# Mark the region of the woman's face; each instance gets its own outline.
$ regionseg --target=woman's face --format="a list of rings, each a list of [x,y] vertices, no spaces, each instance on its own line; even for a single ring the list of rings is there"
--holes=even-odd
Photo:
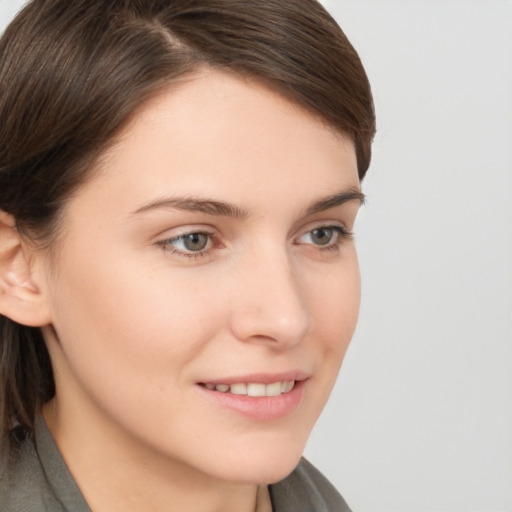
[[[108,454],[124,450],[214,477],[242,482],[271,482],[284,477],[297,463],[309,434],[331,391],[357,320],[360,290],[357,256],[350,234],[361,201],[353,143],[288,101],[258,83],[210,70],[172,87],[141,110],[101,162],[99,172],[66,204],[62,236],[54,250],[55,261],[45,281],[52,325],[44,328],[56,375],[57,397],[45,413],[58,442],[72,439],[85,426],[94,443],[86,448]]]

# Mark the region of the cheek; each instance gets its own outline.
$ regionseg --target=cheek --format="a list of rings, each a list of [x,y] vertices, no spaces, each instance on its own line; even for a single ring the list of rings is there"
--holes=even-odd
[[[140,385],[140,394],[146,393],[150,389],[160,389],[180,379],[180,367],[193,358],[203,349],[203,345],[214,325],[215,310],[218,306],[212,294],[207,295],[186,279],[178,277],[166,279],[163,273],[150,268],[140,271],[140,265],[131,265],[128,258],[102,258],[100,262],[73,259],[68,273],[63,263],[54,297],[54,325],[69,363],[82,380],[107,382],[111,384],[137,379]],[[73,268],[81,268],[81,273],[72,272]]]
[[[340,365],[356,326],[359,312],[361,283],[358,264],[355,250],[351,249],[345,256],[343,263],[337,271],[332,273],[323,280],[321,286],[316,287],[315,293],[312,297],[312,314],[314,321],[314,328],[320,339],[324,340],[322,344],[325,358],[332,358],[334,363]]]
[[[338,376],[340,368],[356,327],[359,312],[360,296],[360,276],[355,249],[344,261],[342,266],[335,272],[331,273],[330,278],[322,280],[322,286],[318,286],[314,295],[311,309],[314,322],[314,335],[310,337],[307,346],[310,354],[315,358],[317,371],[315,379],[316,383],[313,402],[314,420],[316,421],[330,394]]]

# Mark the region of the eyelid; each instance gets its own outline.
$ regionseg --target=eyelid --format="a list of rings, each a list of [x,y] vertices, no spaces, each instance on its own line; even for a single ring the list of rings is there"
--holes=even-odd
[[[323,228],[328,229],[333,229],[341,231],[349,235],[353,235],[351,228],[345,223],[340,220],[327,219],[320,219],[322,220],[313,221],[308,223],[304,225],[298,230],[299,234],[296,238],[297,238],[314,230]]]
[[[305,245],[313,247],[316,250],[321,252],[330,251],[336,251],[346,242],[353,240],[353,233],[344,223],[337,221],[327,221],[321,222],[319,221],[304,228],[299,236],[295,238],[294,243],[296,245]],[[300,241],[303,236],[310,235],[313,231],[322,229],[329,230],[336,232],[335,240],[329,242],[324,245],[305,242]]]
[[[164,251],[183,258],[196,258],[209,256],[212,250],[216,249],[215,245],[220,246],[220,236],[211,228],[205,228],[205,226],[188,226],[179,228],[171,231],[176,231],[176,234],[172,233],[168,236],[160,236],[156,242],[156,245],[160,246]],[[180,241],[193,234],[199,234],[207,236],[209,238],[209,242],[206,248],[198,251],[183,250],[173,246],[172,242]]]
[[[164,231],[155,242],[164,251],[182,259],[195,259],[208,257],[212,257],[215,250],[223,247],[222,238],[214,227],[202,225],[191,225],[187,226],[182,226]],[[293,240],[293,245],[302,245],[309,246],[315,250],[320,252],[337,251],[343,243],[352,240],[353,234],[351,230],[342,222],[338,220],[319,220],[310,223],[303,227],[298,234]],[[207,236],[209,240],[206,247],[197,251],[176,247],[178,246],[172,244],[194,234],[199,234]],[[336,232],[332,240],[323,245],[300,240],[319,228]],[[168,236],[164,235],[168,232]]]

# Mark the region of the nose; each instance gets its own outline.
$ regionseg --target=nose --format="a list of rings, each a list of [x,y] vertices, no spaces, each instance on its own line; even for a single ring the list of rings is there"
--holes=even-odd
[[[278,254],[274,251],[269,251],[266,256],[261,254],[247,261],[234,276],[234,287],[236,291],[232,297],[233,301],[231,311],[230,324],[232,332],[237,339],[246,342],[267,343],[277,350],[286,350],[301,342],[312,326],[312,319],[307,306],[306,291],[301,284],[298,273],[293,271],[288,255],[284,252]]]

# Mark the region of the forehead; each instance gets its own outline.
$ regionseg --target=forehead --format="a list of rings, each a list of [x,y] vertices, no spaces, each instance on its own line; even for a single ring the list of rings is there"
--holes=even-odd
[[[268,195],[274,190],[289,187],[314,190],[325,195],[332,193],[332,188],[358,187],[356,155],[352,141],[340,134],[306,111],[260,83],[231,74],[207,70],[172,85],[141,108],[121,133],[116,143],[104,154],[99,166],[105,192],[114,185],[118,195],[130,192],[136,183],[138,196],[157,193],[202,194],[206,191],[211,196],[232,201],[233,188],[237,185],[240,202],[261,189]],[[97,179],[84,187],[97,185]]]

